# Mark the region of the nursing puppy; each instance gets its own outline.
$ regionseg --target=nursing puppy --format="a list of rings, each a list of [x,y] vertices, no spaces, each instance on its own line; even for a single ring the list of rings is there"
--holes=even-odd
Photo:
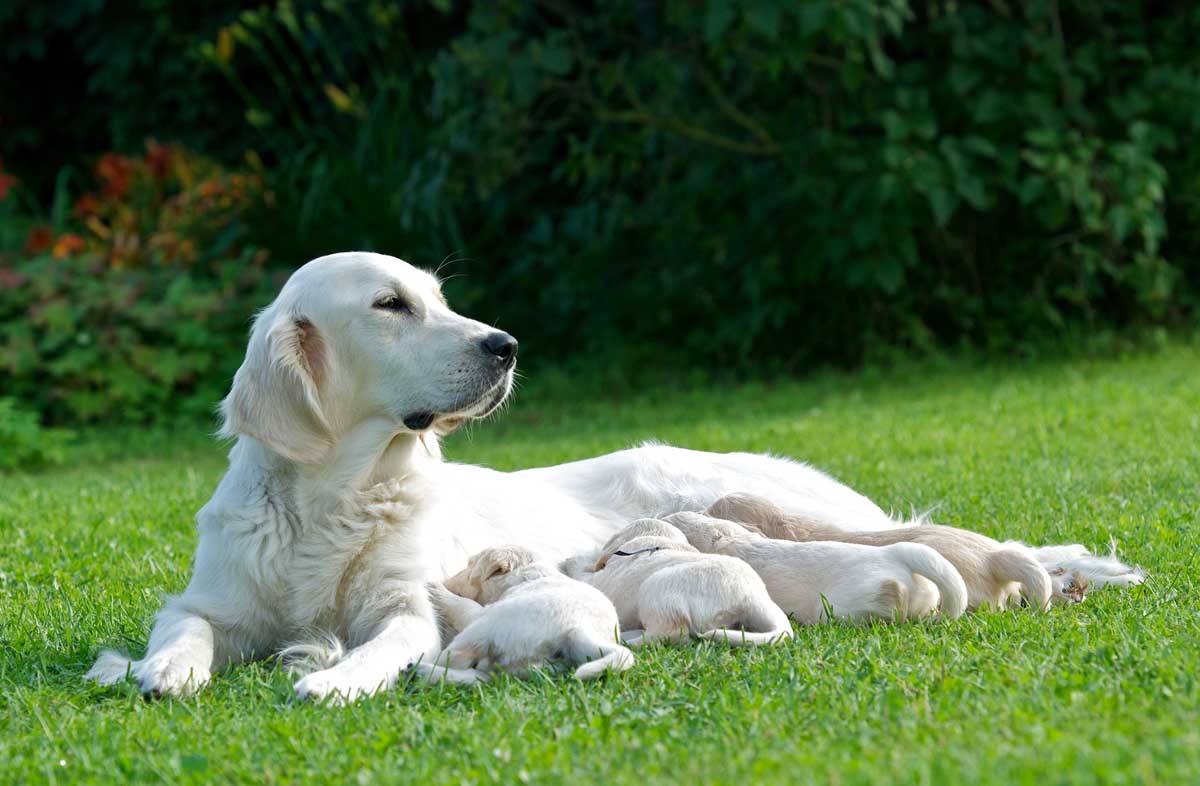
[[[683,532],[691,545],[702,552],[736,557],[750,565],[762,579],[773,601],[803,624],[825,622],[831,609],[834,618],[853,620],[924,617],[940,604],[942,615],[952,618],[962,615],[967,602],[967,590],[960,576],[951,564],[926,545],[906,543],[877,547],[835,542],[799,543],[766,538],[735,523],[695,513],[676,513],[666,519]]]
[[[642,535],[628,539],[614,538],[615,543],[602,554],[588,580],[615,603],[624,641],[633,646],[657,640],[684,641],[690,636],[724,641],[737,646],[756,646],[775,642],[793,635],[785,614],[770,598],[762,581],[748,565],[736,559],[696,552],[679,534],[674,537]],[[635,534],[651,527],[641,520],[624,532]]]
[[[790,516],[765,498],[744,494],[730,494],[719,499],[708,509],[708,515],[737,522],[770,538],[798,541],[834,541],[876,546],[886,546],[903,542],[920,543],[933,548],[955,567],[966,584],[968,592],[968,607],[972,609],[986,605],[1003,610],[1010,600],[1022,596],[1035,608],[1044,609],[1053,598],[1063,602],[1082,602],[1087,588],[1087,580],[1073,570],[1056,569],[1053,577],[1025,546],[1018,544],[1003,544],[989,537],[963,529],[933,524],[919,524],[887,530],[851,532],[820,524],[798,516]]]
[[[619,622],[612,604],[599,590],[560,574],[554,566],[539,559],[533,551],[514,546],[488,548],[470,559],[465,584],[459,576],[451,580],[469,597],[458,596],[440,583],[429,587],[434,605],[459,632],[432,664],[418,664],[415,668],[427,681],[466,684],[486,681],[488,673],[497,668],[521,677],[534,667],[557,659],[579,664],[574,676],[583,681],[596,678],[608,671],[624,671],[632,666],[635,658],[627,648],[615,642]]]

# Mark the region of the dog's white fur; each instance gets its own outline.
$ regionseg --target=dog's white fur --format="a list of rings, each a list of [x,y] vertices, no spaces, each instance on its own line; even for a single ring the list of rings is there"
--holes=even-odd
[[[686,511],[667,517],[667,521],[682,531],[691,545],[703,553],[733,556],[748,563],[763,580],[771,598],[798,621],[806,625],[826,621],[830,612],[834,618],[861,621],[872,619],[904,619],[925,617],[938,607],[944,617],[957,618],[966,608],[968,593],[962,578],[949,562],[930,547],[908,542],[884,546],[870,546],[838,542],[796,542],[766,538],[733,522]]]
[[[1060,580],[1055,583],[1027,546],[1016,543],[1004,544],[981,534],[958,528],[927,523],[876,531],[848,532],[787,514],[764,498],[735,493],[721,498],[709,508],[707,515],[736,522],[769,538],[797,541],[833,541],[874,546],[886,546],[906,542],[919,543],[931,547],[948,560],[960,574],[968,590],[968,608],[974,609],[984,605],[1003,610],[1012,598],[1022,597],[1035,608],[1046,609],[1054,596],[1064,600],[1081,601],[1087,582],[1078,575],[1059,574]]]
[[[700,553],[681,536],[647,535],[647,522],[637,522],[612,539],[598,559],[595,572],[586,578],[609,598],[616,607],[624,641],[634,646],[657,640],[682,641],[693,635],[746,647],[776,642],[793,635],[786,615],[771,599],[761,579],[750,566],[735,558]]]
[[[460,631],[433,664],[418,664],[416,668],[427,681],[472,684],[483,680],[497,668],[521,677],[534,667],[559,659],[580,664],[574,675],[581,680],[594,679],[609,671],[622,671],[632,667],[635,658],[627,648],[617,643],[618,617],[611,601],[599,590],[563,575],[551,564],[540,559],[533,551],[513,546],[488,548],[471,558],[466,590],[471,596],[463,597],[438,584],[430,585],[436,609],[447,617],[450,625]]]
[[[294,686],[300,698],[355,698],[394,684],[403,667],[439,652],[439,631],[424,583],[459,572],[471,553],[510,542],[537,547],[551,560],[592,551],[623,526],[637,518],[704,510],[722,495],[737,491],[763,495],[789,512],[845,529],[882,529],[894,524],[874,503],[817,470],[789,460],[745,453],[713,454],[653,445],[559,466],[508,473],[442,461],[437,437],[499,405],[511,386],[511,370],[479,348],[491,329],[448,308],[433,276],[392,257],[367,252],[323,256],[301,267],[254,322],[244,362],[223,405],[224,433],[237,439],[225,477],[197,517],[199,538],[190,584],[159,611],[144,658],[133,660],[111,652],[102,655],[87,676],[109,685],[131,675],[148,694],[184,694],[204,685],[215,670],[277,652],[290,642],[335,637],[348,648],[335,664],[307,675]],[[1043,563],[1068,560],[1113,572],[1114,559],[1061,550],[1038,554]],[[407,312],[375,307],[393,295],[408,302]]]

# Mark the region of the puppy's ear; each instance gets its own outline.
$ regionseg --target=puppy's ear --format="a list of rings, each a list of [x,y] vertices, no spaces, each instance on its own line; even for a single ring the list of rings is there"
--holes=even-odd
[[[482,583],[496,576],[509,572],[512,567],[512,557],[503,553],[486,552],[473,558],[469,566],[470,574],[470,582],[473,586],[481,587]]]
[[[288,314],[275,316],[265,312],[255,322],[243,364],[236,373],[231,390],[221,406],[224,422],[220,434],[230,437],[243,434],[253,437],[287,458],[304,463],[318,462],[331,444],[330,428],[321,407],[318,387],[328,370],[329,359],[323,339],[313,324],[302,316]]]
[[[502,575],[506,574],[512,570],[513,564],[511,557],[503,556],[505,557],[499,557],[488,564],[486,574],[483,580],[487,580]]]

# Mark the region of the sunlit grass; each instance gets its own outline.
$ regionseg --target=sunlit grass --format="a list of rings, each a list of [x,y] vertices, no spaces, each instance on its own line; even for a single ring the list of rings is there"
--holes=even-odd
[[[583,388],[548,398],[533,379],[503,418],[450,439],[451,457],[507,469],[579,458],[651,438],[711,450],[768,450],[809,459],[897,512],[937,505],[937,521],[1034,542],[1080,541],[1097,548],[1116,538],[1125,557],[1147,569],[1151,580],[1136,591],[1100,591],[1082,605],[1041,615],[1027,612],[970,616],[949,624],[812,627],[781,647],[746,653],[711,644],[643,650],[633,671],[583,687],[564,675],[499,681],[476,691],[410,686],[343,709],[294,704],[287,675],[268,662],[234,670],[192,700],[145,701],[131,689],[100,690],[80,680],[101,645],[141,651],[161,593],[183,588],[195,539],[191,521],[224,470],[224,450],[203,433],[95,435],[75,450],[70,465],[38,474],[0,476],[0,782],[136,781],[282,783],[804,783],[1184,784],[1200,781],[1200,634],[1195,551],[1200,522],[1200,355],[1185,345],[1155,355],[998,369],[955,367],[706,389],[658,387],[633,399],[610,401]]]

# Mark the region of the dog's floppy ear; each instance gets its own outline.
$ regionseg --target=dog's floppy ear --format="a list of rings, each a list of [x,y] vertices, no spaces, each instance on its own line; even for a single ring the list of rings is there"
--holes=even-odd
[[[249,435],[288,458],[305,463],[314,463],[322,457],[330,445],[330,429],[321,407],[317,386],[328,371],[328,357],[323,339],[313,324],[302,316],[287,314],[275,316],[265,311],[255,322],[244,361],[235,376],[231,390],[221,406],[224,421],[221,431],[222,436]]]

